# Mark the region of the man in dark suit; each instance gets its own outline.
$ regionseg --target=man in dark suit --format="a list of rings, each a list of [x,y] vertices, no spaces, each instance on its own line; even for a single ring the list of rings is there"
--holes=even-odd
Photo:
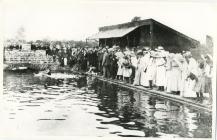
[[[103,71],[103,77],[108,78],[110,75],[109,70],[109,66],[110,62],[109,53],[107,48],[106,46],[105,51],[103,57],[102,63]]]

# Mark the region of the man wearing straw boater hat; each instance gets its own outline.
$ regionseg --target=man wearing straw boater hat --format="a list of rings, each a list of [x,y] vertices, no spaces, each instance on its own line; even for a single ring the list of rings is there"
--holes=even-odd
[[[156,64],[157,68],[156,69],[156,86],[158,86],[158,90],[163,91],[164,91],[164,89],[166,81],[166,67],[165,52],[164,48],[161,46],[157,46],[159,47],[155,50],[157,51],[156,54]]]

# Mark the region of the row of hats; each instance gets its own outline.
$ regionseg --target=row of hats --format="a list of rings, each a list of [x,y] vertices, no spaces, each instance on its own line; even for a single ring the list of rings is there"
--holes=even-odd
[[[143,52],[150,52],[150,55],[153,57],[166,57],[166,54],[169,52],[166,52],[162,46],[158,46],[155,50],[156,51],[151,50],[149,47],[145,47],[141,50],[139,50],[137,51],[137,55],[143,55]]]

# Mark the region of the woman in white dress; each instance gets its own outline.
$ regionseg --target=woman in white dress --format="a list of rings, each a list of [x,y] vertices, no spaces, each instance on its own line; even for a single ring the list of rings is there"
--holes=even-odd
[[[125,55],[124,58],[124,60],[122,64],[123,68],[123,78],[126,83],[129,83],[130,81],[130,77],[132,73],[132,70],[131,65],[132,65],[130,60],[130,56],[129,55]]]
[[[166,80],[165,87],[167,92],[171,92],[171,81],[172,83],[171,78],[172,63],[171,61],[172,61],[174,55],[175,54],[171,53],[167,55],[166,60],[167,58],[166,67]]]
[[[120,80],[124,79],[123,78],[123,68],[122,64],[124,60],[123,57],[124,57],[124,53],[123,52],[119,50],[116,54],[115,54],[118,60],[117,64],[118,63],[117,79]]]
[[[142,69],[141,60],[143,57],[143,53],[140,49],[138,52],[137,50],[137,60],[136,71],[134,80],[133,85],[136,85],[134,86],[140,85],[140,81]]]
[[[180,89],[180,96],[183,97],[184,97],[185,94],[184,94],[186,87],[187,83],[186,85],[188,73],[187,67],[187,63],[183,56],[179,56],[179,57],[174,58],[174,60],[179,66],[180,72],[181,70],[181,74]]]
[[[183,96],[186,97],[196,97],[196,91],[195,93],[194,89],[196,82],[196,78],[195,78],[198,74],[198,65],[196,61],[192,56],[190,52],[186,52],[185,57],[185,59],[187,63],[187,77],[185,83],[185,90]]]
[[[153,87],[153,82],[155,78],[156,74],[156,62],[154,61],[156,61],[154,57],[152,56],[151,56],[147,67],[146,76],[147,80],[149,83],[149,88],[152,89]]]
[[[145,54],[142,59],[141,62],[142,67],[141,76],[140,82],[142,86],[147,87],[149,86],[149,80],[148,80],[146,72],[147,72],[147,67],[149,63],[150,57],[150,52],[146,51],[144,52]]]
[[[158,90],[163,91],[164,91],[164,89],[166,81],[166,63],[164,51],[163,47],[159,46],[157,50],[158,52],[158,57],[156,57],[156,67],[157,65],[156,74],[156,85],[158,86]]]
[[[180,69],[178,64],[174,59],[177,59],[179,56],[180,58],[179,54],[175,54],[174,58],[172,61],[171,63],[172,67],[171,71],[170,75],[171,73],[170,82],[170,89],[173,93],[178,94],[180,94],[181,86],[181,69]]]

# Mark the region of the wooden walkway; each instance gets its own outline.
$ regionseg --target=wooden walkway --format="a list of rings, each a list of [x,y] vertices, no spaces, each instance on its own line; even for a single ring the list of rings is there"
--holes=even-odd
[[[184,104],[188,106],[191,106],[197,109],[206,111],[207,112],[212,113],[212,108],[207,106],[207,105],[199,103],[194,100],[182,97],[181,97],[178,95],[176,95],[160,91],[154,90],[154,89],[152,90],[145,88],[141,86],[133,86],[135,85],[125,83],[121,81],[105,78],[104,78],[101,76],[92,75],[88,74],[89,76],[93,76],[100,80],[113,84],[118,85],[118,86],[133,90],[139,91],[145,94],[155,95],[155,96],[166,99],[180,103]]]

